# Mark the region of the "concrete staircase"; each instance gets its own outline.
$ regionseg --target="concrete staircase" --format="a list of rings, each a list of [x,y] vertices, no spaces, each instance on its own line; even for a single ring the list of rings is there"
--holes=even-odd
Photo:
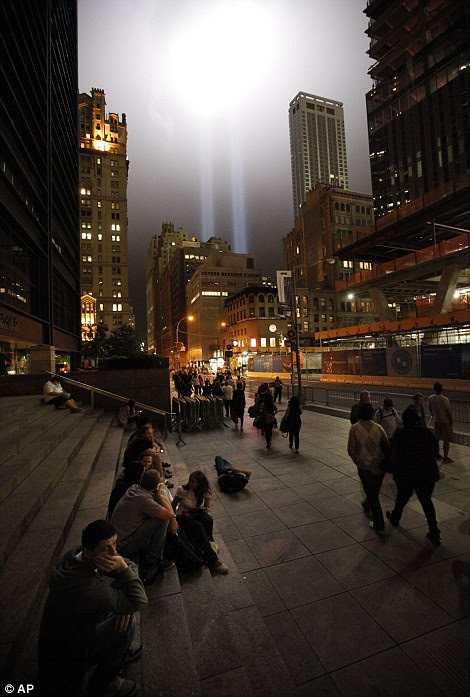
[[[34,683],[37,674],[36,655],[37,633],[50,570],[64,551],[80,544],[81,530],[92,520],[105,517],[108,499],[117,470],[121,451],[130,436],[112,423],[114,414],[101,412],[73,414],[39,406],[39,398],[0,399],[0,422],[8,421],[11,427],[0,430],[0,454],[8,453],[0,465],[1,502],[0,515],[2,535],[0,572],[2,631],[0,660],[5,683]],[[214,575],[205,567],[195,575],[180,579],[175,568],[165,573],[164,578],[148,588],[149,603],[141,614],[139,632],[145,647],[142,659],[127,668],[127,675],[140,683],[140,697],[213,697],[221,695],[225,697],[304,697],[297,688],[220,535],[216,535],[221,557],[231,570],[227,576]],[[188,471],[171,436],[166,443],[165,460],[172,464],[175,485],[188,481]]]

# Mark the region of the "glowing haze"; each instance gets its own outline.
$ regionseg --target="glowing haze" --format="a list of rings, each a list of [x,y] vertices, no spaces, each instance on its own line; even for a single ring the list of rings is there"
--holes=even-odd
[[[171,221],[203,240],[214,234],[228,240],[234,250],[254,252],[257,263],[268,275],[281,266],[283,237],[293,225],[288,119],[288,103],[301,90],[344,102],[350,188],[370,192],[365,93],[371,86],[364,9],[367,0],[177,0],[101,0],[79,0],[79,90],[89,92],[92,86],[105,89],[108,110],[127,113],[129,137],[129,238],[131,294],[141,331],[145,325],[144,274],[146,249],[151,236],[161,230],[162,221]]]

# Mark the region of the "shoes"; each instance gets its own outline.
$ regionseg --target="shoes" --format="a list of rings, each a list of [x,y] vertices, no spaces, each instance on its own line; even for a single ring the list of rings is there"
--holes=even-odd
[[[377,534],[383,534],[384,532],[384,527],[380,528],[375,527],[375,523],[372,521],[369,522],[369,527],[374,530]]]
[[[160,567],[163,571],[167,571],[175,567],[175,562],[171,560],[162,558]]]
[[[213,550],[217,555],[219,551],[219,548],[215,541],[210,541],[210,545]]]
[[[134,662],[140,658],[143,650],[143,644],[141,643],[133,649],[132,645],[131,646],[128,651],[124,659],[124,665]]]
[[[367,500],[361,502],[361,505],[365,513],[369,518],[371,514],[370,510],[370,507],[367,501]]]
[[[393,516],[393,512],[389,511],[386,511],[386,516],[389,521],[394,527],[398,527],[399,524]]]
[[[212,564],[210,568],[218,573],[223,574],[228,574],[229,570],[227,566],[222,562],[222,561],[218,560]]]
[[[156,580],[158,576],[163,577],[163,566],[158,564],[151,567],[146,568],[143,574],[142,581],[144,585],[149,585],[153,584]]]
[[[165,484],[168,489],[170,489],[174,488],[174,484],[169,481],[166,481]]]
[[[163,471],[164,473],[165,478],[172,478],[173,474],[172,475],[172,471],[164,469]]]
[[[437,546],[440,545],[440,530],[436,530],[434,531],[429,531],[426,535],[428,539],[429,539],[431,543]]]
[[[240,430],[243,431],[243,427],[241,425]]]
[[[299,450],[297,448],[295,451],[296,454],[299,454]]]
[[[440,454],[435,458],[439,461],[443,460],[443,456],[441,456]]]
[[[446,457],[442,459],[443,463],[448,464],[455,462],[450,458],[448,457]]]
[[[289,448],[292,449],[293,447],[293,445],[289,444]]]
[[[133,697],[137,692],[138,686],[136,682],[117,676],[115,676],[104,690],[90,690],[88,693],[89,697]]]
[[[83,411],[84,411],[84,409],[79,407],[73,407],[69,410],[74,413],[79,413]]]

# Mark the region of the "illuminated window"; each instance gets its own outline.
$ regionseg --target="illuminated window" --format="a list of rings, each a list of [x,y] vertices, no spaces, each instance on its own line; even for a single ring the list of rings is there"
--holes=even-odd
[[[275,348],[276,346],[276,338],[274,337],[270,337],[269,342],[271,348]]]
[[[256,338],[250,338],[250,347],[255,348],[256,348],[257,344],[257,342]]]
[[[101,241],[103,237],[101,233],[98,233],[98,240]]]
[[[260,347],[266,347],[267,345],[267,339],[265,337],[261,337],[260,340]]]

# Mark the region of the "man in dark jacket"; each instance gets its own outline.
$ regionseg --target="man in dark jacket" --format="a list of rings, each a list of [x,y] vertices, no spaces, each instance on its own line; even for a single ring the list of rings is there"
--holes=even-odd
[[[396,434],[393,444],[391,459],[393,475],[397,486],[397,493],[394,510],[386,512],[387,517],[393,526],[398,526],[403,510],[415,490],[423,509],[429,528],[427,536],[432,543],[436,545],[440,544],[440,531],[437,525],[435,509],[431,499],[435,484],[439,477],[439,472],[436,460],[439,453],[438,441],[431,430],[420,425],[420,417],[414,406],[409,406],[402,414],[404,428],[399,430]]]
[[[108,521],[97,520],[87,526],[82,533],[82,547],[67,553],[52,573],[49,592],[44,609],[39,633],[38,652],[39,674],[41,693],[50,697],[79,697],[87,671],[95,665],[95,670],[89,681],[88,694],[92,697],[131,697],[137,692],[137,683],[117,676],[125,659],[132,660],[140,655],[141,647],[133,654],[129,653],[134,631],[133,614],[147,603],[147,596],[134,564],[116,553],[117,531]]]

